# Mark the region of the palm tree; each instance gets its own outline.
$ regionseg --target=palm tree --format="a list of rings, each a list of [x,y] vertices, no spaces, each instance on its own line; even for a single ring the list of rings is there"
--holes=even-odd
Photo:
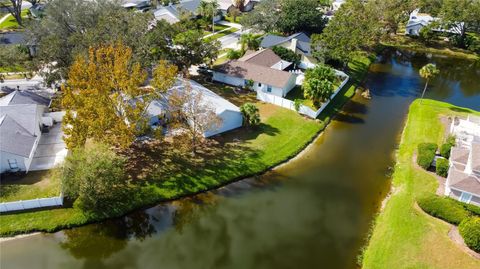
[[[424,89],[422,93],[421,99],[423,99],[425,92],[428,86],[429,81],[433,78],[439,73],[439,69],[437,69],[436,65],[429,63],[421,68],[419,72],[420,76],[425,79],[426,79],[426,81]]]
[[[215,27],[214,29],[215,23],[215,16],[217,13],[219,6],[217,0],[202,0],[200,4],[197,9],[197,11],[201,16],[206,17],[212,16],[212,32],[215,33]]]
[[[239,41],[241,45],[241,50],[244,51],[247,49],[254,50],[256,50],[257,45],[257,41],[255,35],[251,33],[246,33],[241,35]]]

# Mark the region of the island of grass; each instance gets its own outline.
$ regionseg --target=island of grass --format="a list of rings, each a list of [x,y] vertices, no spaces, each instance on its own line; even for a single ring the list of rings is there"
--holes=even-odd
[[[430,100],[416,100],[411,106],[399,149],[397,153],[397,162],[393,179],[392,193],[385,207],[378,217],[368,245],[363,255],[363,268],[480,268],[480,260],[471,257],[454,243],[448,236],[451,225],[425,213],[415,205],[418,198],[437,192],[438,182],[433,175],[415,166],[413,156],[418,144],[426,142],[440,143],[444,140],[445,128],[439,118],[444,117],[451,117],[455,116],[466,117],[467,113],[480,114],[480,112],[454,106],[446,103]]]
[[[256,101],[254,94],[240,95],[234,93],[232,88],[217,84],[204,84],[209,88],[235,104],[240,105],[246,102],[255,102],[260,111],[261,123],[257,128],[243,128],[230,132],[211,140],[206,148],[199,151],[198,156],[194,158],[179,158],[175,150],[165,150],[168,145],[154,145],[135,155],[140,165],[132,168],[138,168],[138,188],[125,204],[103,215],[86,215],[76,207],[69,207],[47,210],[14,214],[0,214],[0,236],[6,236],[37,231],[53,232],[61,229],[83,225],[109,218],[121,216],[136,209],[214,189],[240,179],[260,174],[273,167],[292,158],[302,150],[323,130],[330,120],[355,93],[356,84],[364,78],[372,59],[365,57],[358,57],[349,64],[351,80],[332,101],[316,120],[306,119],[294,111]],[[156,173],[150,173],[141,179],[140,174],[151,166],[154,167],[158,162],[162,162]]]

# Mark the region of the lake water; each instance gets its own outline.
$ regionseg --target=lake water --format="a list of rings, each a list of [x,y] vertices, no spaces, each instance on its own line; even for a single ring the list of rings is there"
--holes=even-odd
[[[480,64],[471,62],[388,50],[372,66],[365,85],[371,90],[372,100],[367,100],[357,95],[344,108],[340,114],[302,156],[276,170],[257,178],[234,183],[220,190],[141,211],[119,219],[51,234],[42,234],[0,243],[1,269],[32,268],[169,268],[343,268],[356,268],[356,259],[372,220],[389,189],[395,151],[410,103],[419,96],[424,84],[418,75],[418,69],[427,62],[435,62],[441,71],[438,78],[431,82],[426,97],[480,110]]]

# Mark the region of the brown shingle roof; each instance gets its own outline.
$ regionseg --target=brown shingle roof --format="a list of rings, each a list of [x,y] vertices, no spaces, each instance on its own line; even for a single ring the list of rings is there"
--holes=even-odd
[[[450,169],[448,177],[450,187],[457,189],[461,191],[465,191],[480,196],[480,181],[475,176],[471,176],[467,174],[460,171],[458,171],[454,169]]]
[[[473,142],[472,145],[472,169],[476,171],[480,171],[480,143],[476,142]]]
[[[288,82],[293,75],[288,72],[274,69],[262,66],[239,61],[230,61],[217,67],[216,71],[227,74],[231,76],[246,79],[250,79],[256,82],[258,82],[276,87],[282,88],[286,86]]]
[[[263,49],[265,50],[255,51],[257,52],[247,54],[239,59],[237,61],[246,62],[266,67],[271,67],[282,60],[282,59],[273,52],[273,50],[269,49]]]
[[[451,161],[464,165],[466,165],[468,161],[469,157],[469,149],[461,147],[452,147],[451,151],[451,155],[450,157]]]

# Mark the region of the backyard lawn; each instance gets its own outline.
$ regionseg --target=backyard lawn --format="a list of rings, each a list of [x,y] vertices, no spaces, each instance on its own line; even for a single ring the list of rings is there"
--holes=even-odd
[[[219,84],[206,83],[198,81],[238,106],[246,102],[254,102],[260,110],[261,122],[260,126],[251,128],[244,127],[208,140],[199,148],[196,156],[182,153],[175,144],[170,142],[154,142],[141,145],[125,154],[130,157],[128,171],[144,171],[146,176],[134,180],[135,188],[128,201],[104,215],[84,215],[79,208],[65,208],[17,214],[0,215],[0,235],[5,236],[35,231],[54,231],[122,215],[137,208],[156,204],[162,201],[179,198],[222,186],[238,179],[262,173],[266,170],[298,154],[317,134],[323,130],[330,120],[353,95],[356,87],[351,83],[346,86],[316,120],[306,119],[294,111],[256,101],[254,93],[236,94],[231,87]],[[366,74],[370,62],[369,58],[360,58],[351,75],[361,81],[361,76]]]
[[[480,113],[441,102],[430,100],[421,101],[417,99],[411,106],[399,149],[397,153],[397,162],[394,173],[392,195],[385,208],[379,215],[369,244],[363,256],[363,269],[376,268],[480,268],[480,261],[473,258],[459,248],[448,236],[450,225],[423,212],[414,205],[417,198],[427,193],[435,193],[438,183],[436,179],[423,170],[417,169],[413,164],[413,154],[419,143],[426,142],[441,143],[444,138],[444,127],[440,121],[440,116],[465,116],[467,112]]]
[[[58,177],[55,170],[51,170],[47,171],[33,171],[21,176],[2,176],[0,182],[1,186],[0,191],[0,202],[34,199],[39,198],[45,198],[57,196],[60,194],[60,186]]]
[[[3,30],[11,30],[20,28],[19,24],[11,14],[10,13],[6,20],[1,23],[0,24],[0,31]],[[29,10],[27,9],[23,10],[22,11],[22,18],[25,19],[23,20],[28,19]],[[0,18],[1,18],[4,16],[3,14]]]
[[[205,40],[209,41],[216,40],[220,38],[235,32],[239,30],[240,29],[233,27],[231,27],[224,30],[221,32],[216,33],[213,35],[205,38]]]

